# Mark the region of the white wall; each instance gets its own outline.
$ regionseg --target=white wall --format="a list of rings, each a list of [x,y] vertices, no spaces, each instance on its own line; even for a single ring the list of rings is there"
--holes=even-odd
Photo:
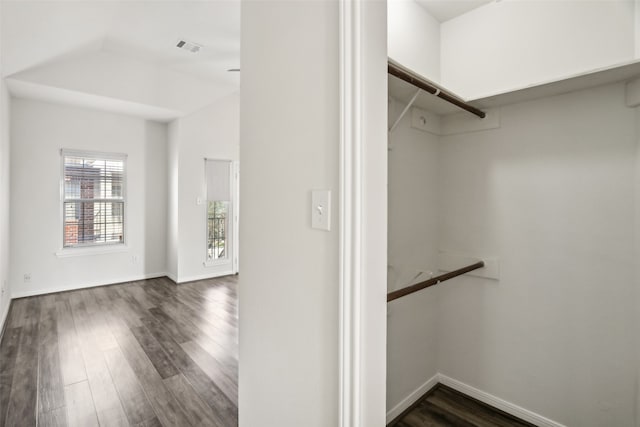
[[[179,211],[178,258],[178,281],[181,282],[230,273],[231,265],[213,266],[204,266],[206,242],[206,202],[200,205],[196,203],[197,198],[206,199],[204,158],[239,161],[239,94],[237,92],[218,101],[203,109],[177,120],[179,124],[179,162],[178,207]]]
[[[4,79],[0,78],[0,329],[1,331],[8,311],[11,294],[9,277],[10,257],[9,237],[10,233],[10,207],[9,203],[10,199],[10,170],[9,107],[10,99],[5,84]],[[3,66],[1,56],[0,59],[0,76],[2,76]],[[0,15],[2,10],[0,6]]]
[[[389,57],[427,78],[437,83],[441,81],[440,57],[441,53],[440,40],[440,23],[414,0],[389,0],[387,4],[388,10],[388,53]]]
[[[240,329],[239,357],[241,367],[239,381],[240,426],[338,426],[339,331],[338,322],[339,254],[337,218],[337,204],[339,148],[339,27],[338,2],[314,1],[306,2],[242,2],[242,69],[240,155],[242,163],[240,257],[242,264],[239,289]],[[310,193],[312,189],[333,189],[332,215],[335,220],[331,232],[310,229]]]
[[[166,258],[167,154],[167,125],[125,116],[14,98],[11,107],[11,165],[21,165],[11,169],[11,280],[13,297],[100,284],[106,284],[142,278],[148,275],[164,274]],[[59,257],[55,254],[61,249],[62,226],[60,216],[60,148],[113,152],[128,154],[127,165],[126,252],[67,257]],[[23,283],[23,273],[31,273],[31,283]]]
[[[634,58],[636,59],[640,58],[640,5],[638,0],[634,0],[634,47],[635,45]]]
[[[343,233],[342,294],[341,306],[349,306],[347,291],[354,291],[357,304],[348,321],[349,312],[343,312],[341,333],[344,347],[340,355],[343,361],[349,359],[348,348],[356,350],[355,359],[359,384],[354,381],[359,401],[351,404],[352,415],[358,416],[353,423],[343,417],[344,425],[374,426],[385,426],[386,366],[386,293],[387,234],[383,232],[387,223],[387,165],[388,161],[386,111],[388,77],[386,71],[388,55],[386,43],[387,25],[387,9],[384,2],[367,2],[357,3],[343,2],[343,7],[362,11],[360,25],[353,30],[361,58],[351,58],[360,67],[352,77],[356,86],[352,88],[351,96],[343,100],[343,113],[353,119],[351,133],[348,125],[343,125],[342,161],[346,170],[343,179],[345,190],[343,203],[358,203],[354,199],[361,193],[361,211],[352,213],[361,221],[351,230],[352,234]],[[360,265],[357,261],[351,265],[350,278],[344,266],[352,253],[348,251],[355,248],[360,252]],[[349,162],[354,154],[361,156],[362,168],[354,167],[349,177]],[[360,111],[347,111],[351,102],[362,102]],[[349,335],[352,331],[343,325],[347,322],[355,322],[355,336]],[[359,154],[345,148],[361,145]],[[348,190],[359,186],[360,193],[350,195]],[[349,383],[348,372],[344,372],[343,384]],[[352,179],[351,187],[345,183]],[[352,367],[347,363],[343,370]]]
[[[410,280],[422,271],[437,273],[438,226],[438,162],[439,136],[411,128],[411,112],[405,116],[389,138],[392,149],[388,154],[389,174],[388,223],[388,258],[390,266],[388,276],[389,291],[405,287],[416,282]],[[387,408],[391,410],[410,394],[437,373],[436,359],[437,331],[437,296],[439,288],[435,287],[389,303],[387,325]],[[394,100],[391,104],[390,121],[395,121],[406,104]],[[426,280],[430,275],[421,275],[418,281]]]
[[[634,218],[636,137],[634,110],[625,107],[622,83],[503,107],[500,129],[442,137],[441,141],[440,170],[441,193],[440,248],[472,255],[496,254],[501,260],[501,281],[465,277],[442,285],[438,308],[438,370],[446,375],[569,426],[631,426],[634,422],[637,324],[634,317],[635,291]]]
[[[635,242],[635,246],[634,259],[639,259],[640,251],[640,108],[635,107],[636,118],[635,122],[636,126],[636,151],[635,174],[635,195],[634,199],[635,203],[635,226],[634,230]],[[640,355],[640,263],[635,261],[635,281],[636,285],[635,289],[636,293],[635,303],[636,329],[635,339],[636,349],[636,355]],[[640,426],[640,359],[636,364],[636,385],[635,396],[636,400],[635,413],[635,427]]]
[[[178,282],[179,231],[179,207],[178,203],[179,189],[179,154],[180,132],[180,123],[177,119],[167,124],[167,221],[166,264],[166,270],[167,274],[173,281]]]
[[[529,1],[505,0],[486,5],[443,23],[441,27],[441,81],[444,86],[466,98],[476,98],[561,78],[634,59],[634,1]]]

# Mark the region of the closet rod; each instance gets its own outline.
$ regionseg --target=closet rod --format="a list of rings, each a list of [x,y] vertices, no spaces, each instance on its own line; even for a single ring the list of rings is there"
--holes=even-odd
[[[456,277],[483,267],[485,266],[484,261],[478,261],[477,263],[434,277],[422,282],[391,292],[387,294],[387,302],[389,302],[402,297],[413,293],[431,286],[433,286]]]
[[[412,85],[438,97],[467,111],[481,118],[485,118],[486,114],[482,111],[458,98],[445,90],[436,87],[421,77],[408,71],[391,60],[388,60],[388,73]]]

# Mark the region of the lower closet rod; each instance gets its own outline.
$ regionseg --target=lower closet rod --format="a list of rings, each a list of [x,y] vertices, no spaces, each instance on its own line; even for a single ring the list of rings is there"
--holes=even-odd
[[[477,116],[484,119],[487,114],[479,109],[470,105],[444,90],[437,88],[422,78],[413,74],[390,60],[388,62],[388,73],[416,87],[426,91]]]

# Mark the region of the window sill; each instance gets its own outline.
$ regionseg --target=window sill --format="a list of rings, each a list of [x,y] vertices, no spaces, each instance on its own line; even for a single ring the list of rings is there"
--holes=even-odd
[[[116,245],[111,245],[92,247],[84,247],[64,248],[55,253],[58,258],[62,258],[80,256],[87,256],[104,254],[115,253],[119,253],[126,252],[129,250],[127,246],[123,244],[118,244]]]
[[[232,262],[228,259],[223,259],[225,260],[207,261],[203,262],[203,267],[207,268],[210,267],[217,267],[217,266],[230,264]]]

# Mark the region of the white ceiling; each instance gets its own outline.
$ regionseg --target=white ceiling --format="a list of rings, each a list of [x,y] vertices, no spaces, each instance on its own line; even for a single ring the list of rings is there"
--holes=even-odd
[[[240,0],[188,0],[126,1],[98,0],[64,1],[2,0],[2,76],[28,83],[29,90],[23,90],[26,85],[12,84],[13,96],[27,96],[45,99],[55,93],[54,102],[75,97],[75,104],[96,108],[102,101],[112,109],[117,105],[137,105],[122,111],[144,111],[145,104],[149,107],[148,118],[156,119],[171,111],[186,114],[239,88],[239,73],[226,70],[240,67]],[[176,43],[182,39],[204,46],[197,55],[177,48]],[[62,95],[51,88],[63,90]]]
[[[240,0],[190,1],[38,1],[22,0],[18,1],[3,1],[2,34],[3,76],[7,76],[67,55],[76,55],[82,51],[103,49],[161,65],[202,78],[238,84],[239,78],[237,74],[228,73],[226,69],[239,67],[240,55]],[[205,46],[199,54],[192,54],[174,47],[181,37]]]
[[[492,2],[494,0],[416,0],[416,2],[426,9],[428,13],[441,23],[461,15],[481,6]]]

